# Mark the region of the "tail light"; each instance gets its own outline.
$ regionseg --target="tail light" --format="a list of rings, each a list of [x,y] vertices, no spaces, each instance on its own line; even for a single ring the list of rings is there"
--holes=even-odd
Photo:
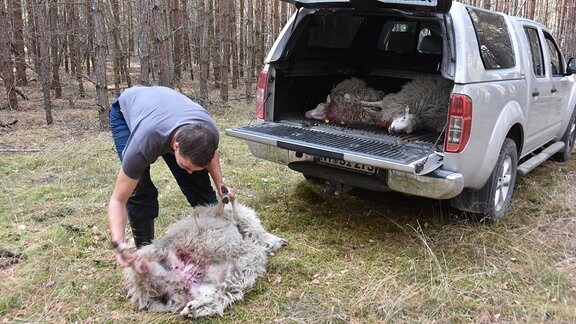
[[[465,147],[469,139],[471,129],[472,113],[472,101],[470,97],[460,94],[454,94],[451,98],[445,142],[445,152],[450,152],[454,153],[462,151]]]
[[[256,114],[257,118],[261,119],[265,119],[265,106],[267,97],[266,92],[267,94],[268,72],[265,70],[260,73],[257,84],[255,103]]]

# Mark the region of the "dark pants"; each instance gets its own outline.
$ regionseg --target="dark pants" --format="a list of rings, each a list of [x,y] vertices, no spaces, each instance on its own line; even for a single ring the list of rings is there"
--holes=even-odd
[[[137,248],[150,243],[154,237],[154,220],[158,215],[159,211],[158,196],[158,192],[150,177],[150,168],[148,167],[141,176],[135,189],[128,200],[127,205],[127,209],[128,219],[130,223]],[[207,170],[200,171],[189,174],[183,169],[179,167],[173,154],[167,153],[162,156],[165,162],[168,166],[189,203],[193,207],[199,205],[209,205],[217,203],[216,194],[211,185],[209,174]],[[122,114],[117,100],[114,100],[110,110],[110,127],[118,155],[121,161],[123,160],[122,153],[130,135],[130,131]]]

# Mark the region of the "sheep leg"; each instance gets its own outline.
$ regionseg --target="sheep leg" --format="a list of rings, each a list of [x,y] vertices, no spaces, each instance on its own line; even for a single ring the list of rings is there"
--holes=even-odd
[[[379,101],[365,101],[360,99],[352,94],[346,93],[345,95],[344,93],[344,98],[348,101],[354,101],[360,104],[364,110],[375,112],[378,112],[384,109],[384,99],[383,99]]]

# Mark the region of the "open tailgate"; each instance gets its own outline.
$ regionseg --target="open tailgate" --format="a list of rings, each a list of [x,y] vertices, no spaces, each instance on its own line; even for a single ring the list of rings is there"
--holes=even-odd
[[[251,142],[258,143],[302,153],[314,156],[334,159],[374,166],[381,169],[388,169],[423,175],[433,171],[442,165],[442,155],[436,152],[435,147],[436,138],[432,135],[411,135],[407,134],[384,136],[377,136],[369,131],[361,132],[356,131],[350,132],[343,129],[338,131],[333,129],[328,130],[317,126],[306,127],[281,123],[265,122],[226,130],[227,135]]]

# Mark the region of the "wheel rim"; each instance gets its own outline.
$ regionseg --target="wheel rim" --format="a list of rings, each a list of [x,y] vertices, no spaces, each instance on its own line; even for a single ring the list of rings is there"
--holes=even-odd
[[[498,212],[504,208],[509,191],[511,186],[512,174],[512,158],[508,155],[503,162],[502,167],[497,183],[494,199],[495,207],[495,211]]]

